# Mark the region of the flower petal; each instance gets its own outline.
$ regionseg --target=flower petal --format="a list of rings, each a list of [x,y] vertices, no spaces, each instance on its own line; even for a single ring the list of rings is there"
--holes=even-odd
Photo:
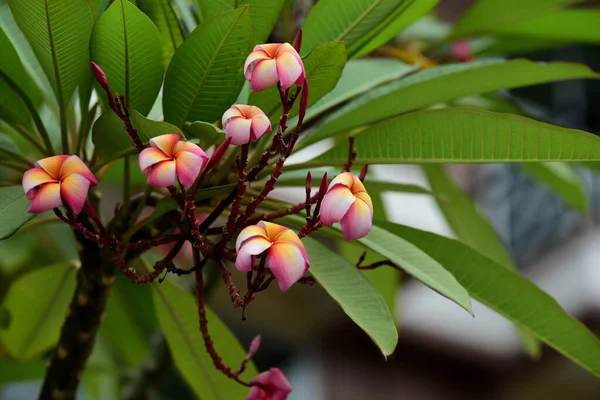
[[[239,250],[243,242],[252,237],[259,236],[265,239],[268,239],[268,236],[264,228],[256,225],[252,225],[243,229],[238,236],[236,242],[236,251],[240,251]]]
[[[70,156],[66,155],[59,155],[55,156],[49,157],[36,161],[35,163],[35,167],[42,168],[51,176],[58,179],[60,176],[60,170],[63,163]]]
[[[340,222],[341,222],[341,229],[344,235],[344,240],[348,241],[365,237],[369,232],[371,230],[373,213],[371,208],[361,199],[357,199]]]
[[[345,172],[338,175],[333,179],[328,188],[330,190],[336,185],[343,185],[349,188],[352,188],[355,178],[352,174],[348,172]]]
[[[60,174],[61,179],[65,177],[70,174],[75,173],[80,175],[89,180],[93,187],[98,183],[94,175],[89,169],[85,163],[77,156],[74,155],[67,158],[61,166],[59,176]]]
[[[286,229],[278,234],[273,243],[289,243],[293,244],[299,248],[303,256],[306,263],[310,264],[307,253],[302,242],[296,233],[290,229]]]
[[[29,213],[33,213],[37,214],[45,212],[57,207],[62,206],[62,202],[60,194],[60,183],[47,183],[40,186],[36,193],[28,210]]]
[[[274,242],[279,234],[289,229],[283,226],[273,223],[264,221],[260,221],[257,225],[265,229],[265,231],[270,240]]]
[[[166,155],[171,156],[173,155],[174,148],[176,144],[180,139],[180,136],[175,133],[173,134],[167,134],[159,136],[153,138],[149,140],[151,147],[156,147],[163,151]]]
[[[287,290],[304,275],[308,268],[308,266],[300,249],[294,244],[282,242],[273,244],[269,250],[268,257],[269,267],[277,280],[281,291],[283,292]]]
[[[176,183],[176,160],[170,161],[163,161],[156,164],[151,168],[147,181],[150,186],[157,188],[171,186]]]
[[[302,76],[303,72],[303,68],[294,55],[287,52],[277,56],[276,62],[277,70],[277,74],[279,78],[280,82],[280,90],[285,91],[298,80],[298,78]]]
[[[269,56],[266,52],[260,49],[259,50],[259,46],[256,46],[253,52],[250,53],[245,62],[244,69],[244,75],[247,80],[251,80],[253,70],[253,66],[255,68],[257,63],[263,60],[267,59],[271,59],[274,57]]]
[[[144,174],[148,174],[151,166],[163,161],[171,160],[171,157],[166,155],[163,151],[158,148],[154,147],[150,147],[145,149],[140,153],[138,158],[139,166],[141,170]]]
[[[30,194],[33,189],[38,186],[45,183],[52,182],[57,182],[57,180],[48,174],[44,169],[40,168],[32,168],[24,173],[22,180],[22,184],[24,191],[27,195],[27,197],[31,200]]]
[[[358,192],[354,194],[356,198],[360,199],[366,203],[371,210],[373,210],[373,204],[371,198],[367,192],[365,191],[363,192]]]
[[[292,387],[287,379],[281,370],[277,368],[271,368],[269,371],[269,377],[270,383],[278,389],[278,390],[288,392],[288,393],[292,391]]]
[[[197,145],[191,142],[185,141],[179,141],[176,145],[174,149],[174,156],[177,157],[180,152],[189,152],[194,154],[198,156],[202,159],[202,169],[207,162],[209,158],[207,154]]]
[[[272,246],[271,242],[261,237],[254,237],[244,242],[238,251],[235,263],[236,269],[243,272],[247,272],[252,270],[253,260],[254,262],[254,256],[258,255]]]
[[[271,131],[271,124],[269,119],[261,110],[261,113],[253,116],[251,120],[251,132],[252,140],[257,140],[261,137],[266,133]]]
[[[205,162],[201,157],[193,153],[186,151],[181,151],[176,158],[176,170],[179,181],[184,187],[189,188],[193,185],[201,170]]]
[[[65,202],[72,210],[76,214],[80,213],[84,205],[90,185],[90,181],[85,177],[76,173],[71,173],[64,179],[62,181],[60,185],[60,193]]]
[[[236,145],[241,145],[246,144],[250,142],[250,138],[251,120],[240,117],[230,120],[225,127],[226,133],[226,137],[231,139],[231,144]]]
[[[338,185],[328,191],[325,195],[321,205],[320,214],[320,218],[322,223],[328,226],[330,226],[341,220],[355,201],[355,197],[347,187],[342,185]]]
[[[238,106],[234,104],[223,114],[222,119],[222,125],[225,127],[230,119],[243,116],[243,115]]]
[[[256,45],[253,51],[261,50],[265,52],[266,54],[272,58],[275,58],[280,48],[286,44],[276,43],[271,43],[267,44]]]
[[[353,184],[350,189],[351,189],[352,193],[356,194],[360,192],[366,192],[366,189],[363,184],[358,177],[354,176],[354,180]]]
[[[278,82],[279,78],[277,68],[276,61],[271,59],[263,60],[258,62],[254,68],[251,75],[250,84],[251,89],[258,92],[263,90],[274,85]]]

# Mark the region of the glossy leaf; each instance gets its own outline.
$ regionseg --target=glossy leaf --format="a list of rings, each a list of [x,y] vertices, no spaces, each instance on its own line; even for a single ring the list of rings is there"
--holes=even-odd
[[[525,172],[529,174],[548,188],[562,199],[567,204],[584,214],[590,212],[590,200],[586,190],[585,184],[581,177],[574,168],[574,167],[565,163],[528,163],[523,165]]]
[[[43,378],[46,368],[46,362],[42,361],[32,361],[25,363],[2,360],[0,363],[0,384],[12,384],[16,382],[36,380]]]
[[[528,21],[534,18],[562,8],[574,3],[580,2],[582,0],[480,0],[473,3],[470,8],[466,11],[454,27],[452,37],[464,36],[492,32],[501,28]]]
[[[221,0],[217,1],[213,0],[196,0],[199,5],[200,13],[203,21],[220,13],[234,9],[245,5],[249,5],[250,16],[254,37],[254,43],[260,44],[265,42],[273,30],[286,0]]]
[[[142,115],[147,115],[154,103],[162,83],[163,75],[161,38],[158,30],[151,20],[136,7],[126,0],[116,0],[100,17],[94,27],[90,44],[92,60],[102,68],[105,73],[112,91],[124,94],[127,106],[139,111]],[[100,95],[106,103],[106,94],[101,89]]]
[[[64,321],[67,308],[74,291],[76,270],[70,263],[61,263],[35,270],[20,277],[12,283],[2,304],[11,312],[12,319],[8,330],[0,330],[0,338],[13,359],[26,360],[36,357],[56,344],[58,340],[61,326]]]
[[[443,266],[409,242],[377,226],[373,226],[372,231],[364,238],[356,240],[366,248],[375,252],[390,260],[396,264],[406,272],[412,275],[424,284],[456,303],[472,315],[471,304],[469,294]]]
[[[165,120],[181,127],[184,122],[200,120],[212,122],[220,118],[225,110],[235,101],[245,81],[242,69],[244,62],[252,47],[252,29],[248,6],[217,15],[207,20],[194,30],[176,52],[166,73],[163,100]]]
[[[225,131],[210,123],[199,121],[189,123],[185,123],[182,128],[188,138],[193,138],[198,139],[202,148],[205,149],[224,140],[225,138]]]
[[[60,107],[65,108],[89,65],[89,41],[94,20],[92,6],[88,0],[9,0],[9,4],[15,20],[30,44],[32,49],[52,86]]]
[[[508,61],[496,60],[477,61],[470,63],[442,66],[416,73],[398,81],[379,87],[359,97],[331,115],[315,133],[299,144],[301,148],[322,139],[410,111],[467,96],[505,89],[520,87],[554,81],[581,78],[599,79],[600,75],[583,65],[559,62],[551,63],[538,63],[520,59]]]
[[[26,197],[21,186],[12,186],[10,187],[0,187],[0,240],[6,239],[14,234],[22,226],[34,217],[34,214],[27,213],[27,210],[31,202]]]
[[[162,55],[163,65],[166,70],[174,53],[180,44],[183,42],[184,38],[180,25],[171,0],[138,0],[138,7],[154,22],[160,33],[162,44]]]
[[[504,162],[575,161],[600,161],[600,138],[592,134],[577,130],[562,128],[511,114],[503,114],[468,108],[446,108],[407,114],[381,123],[363,131],[355,137],[355,148],[357,152],[357,163],[382,164],[411,163],[437,163],[458,162],[481,163]],[[316,165],[342,165],[347,158],[347,147],[337,146],[317,158]]]
[[[422,166],[429,182],[432,192],[436,194],[435,199],[446,220],[457,237],[464,243],[508,269],[513,271],[517,269],[509,253],[491,224],[477,209],[475,205],[468,195],[455,184],[439,164],[430,164]],[[521,330],[519,331],[525,350],[533,357],[538,357],[541,351],[540,344],[531,333]]]
[[[526,279],[491,260],[463,243],[428,232],[385,222],[376,222],[381,226],[419,247],[449,270],[473,297],[510,320],[520,327],[530,332],[535,336],[595,375],[600,377],[600,340],[581,323],[569,316],[553,298]]]
[[[329,249],[312,238],[306,237],[303,242],[310,257],[311,263],[310,272],[331,297],[341,306],[344,311],[377,345],[386,357],[392,354],[396,346],[398,338],[397,330],[389,309],[381,295],[368,281],[357,268]]]
[[[248,391],[246,387],[234,383],[214,366],[211,358],[204,346],[202,335],[199,329],[198,312],[194,296],[166,281],[161,284],[152,284],[154,304],[160,325],[164,333],[176,366],[185,380],[196,395],[204,400],[216,400],[245,398]],[[219,319],[211,310],[206,309],[208,325],[214,344],[225,364],[235,369],[245,357],[246,353],[229,329]],[[251,362],[242,377],[245,381],[257,375],[256,369]]]
[[[0,159],[7,159],[7,155],[9,157],[13,154],[19,154],[19,149],[10,136],[0,133]]]
[[[325,95],[334,89],[341,75],[346,61],[345,50],[343,42],[329,42],[320,44],[314,48],[312,52],[303,60],[307,77],[309,84],[309,96],[308,105],[310,106]],[[277,123],[281,114],[281,102],[277,87],[274,86],[270,88],[259,92],[250,93],[249,103],[262,109],[270,119],[273,124]],[[290,117],[298,114],[299,108],[299,101],[296,101],[290,113]]]

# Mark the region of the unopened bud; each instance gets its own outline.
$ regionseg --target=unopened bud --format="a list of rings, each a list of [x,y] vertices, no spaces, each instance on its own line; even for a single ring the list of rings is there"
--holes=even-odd
[[[97,63],[91,62],[91,69],[94,77],[101,87],[106,91],[110,99],[111,95],[112,97],[109,85],[105,74],[103,70],[96,64]]]

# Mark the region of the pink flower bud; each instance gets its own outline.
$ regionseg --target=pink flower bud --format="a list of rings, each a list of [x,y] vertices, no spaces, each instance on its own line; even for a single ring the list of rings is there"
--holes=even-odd
[[[222,118],[222,123],[226,133],[226,137],[231,139],[231,144],[236,145],[240,145],[247,144],[251,141],[257,140],[266,133],[271,131],[271,124],[269,119],[260,108],[253,106],[238,104],[240,105],[234,105],[225,112]]]
[[[270,370],[260,374],[251,381],[251,384],[254,384],[248,395],[247,400],[286,400],[289,394],[292,390],[292,388],[284,374],[277,368],[271,368]]]
[[[362,238],[367,235],[371,229],[373,216],[373,207],[371,199],[359,178],[354,176],[349,172],[344,172],[336,177],[330,184],[321,206],[321,221],[324,225],[331,226],[336,222],[340,222],[345,241]]]
[[[260,347],[261,341],[261,335],[257,335],[252,341],[250,344],[248,354],[246,358],[251,359],[258,351]]]
[[[109,85],[105,74],[103,70],[96,63],[92,62],[91,63],[91,69],[94,77],[100,86],[106,91],[109,98],[111,97],[111,93]]]
[[[303,62],[298,53],[289,43],[255,45],[253,52],[247,57],[244,68],[245,78],[249,80],[251,89],[255,91],[261,91],[274,85],[278,82],[280,83],[280,90],[284,91],[294,84],[302,84],[306,78]]]
[[[257,225],[248,226],[241,231],[236,242],[237,257],[235,265],[238,270],[244,272],[251,271],[255,257],[267,251],[269,268],[278,282],[282,293],[287,290],[305,274],[310,265],[307,253],[301,241],[295,232],[283,226],[261,220]]]
[[[452,53],[456,58],[459,62],[464,63],[469,62],[473,60],[473,55],[468,41],[464,40],[459,40],[454,42],[451,47]]]
[[[147,181],[149,185],[156,188],[172,186],[178,181],[185,187],[189,188],[193,185],[202,168],[207,164],[208,157],[204,151],[198,146],[190,142],[182,141],[178,134],[166,134],[150,139],[150,147],[143,150],[139,155],[139,166],[143,173],[148,175]]]
[[[90,186],[96,186],[97,181],[94,175],[78,156],[59,155],[42,159],[35,163],[35,167],[25,172],[22,181],[23,188],[28,199],[33,200],[27,212],[39,214],[61,206],[66,203],[75,214],[79,214],[83,208]]]

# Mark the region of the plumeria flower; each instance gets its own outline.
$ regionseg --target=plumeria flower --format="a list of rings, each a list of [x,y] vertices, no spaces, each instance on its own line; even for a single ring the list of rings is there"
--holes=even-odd
[[[222,118],[222,123],[226,133],[226,137],[231,139],[231,144],[236,145],[242,145],[258,139],[266,133],[271,131],[271,124],[269,119],[261,109],[255,106],[253,106],[238,104],[240,105],[234,105],[225,112]]]
[[[360,179],[347,171],[338,175],[330,184],[322,202],[320,217],[322,223],[328,226],[332,226],[336,222],[340,222],[345,241],[361,238],[368,234],[372,227],[373,209],[372,201]]]
[[[34,163],[35,167],[25,172],[22,181],[23,188],[28,199],[33,200],[27,212],[38,214],[66,204],[76,214],[80,213],[84,205],[90,186],[96,186],[97,181],[94,175],[78,156],[60,155],[42,159]]]
[[[248,395],[247,400],[287,400],[289,393],[293,390],[287,379],[280,369],[276,368],[271,368],[271,369],[260,374],[253,379],[252,379],[251,383],[256,383],[260,385],[253,386]]]
[[[201,170],[206,164],[209,158],[203,150],[198,146],[190,142],[182,141],[178,134],[166,134],[150,139],[150,147],[143,150],[139,156],[139,166],[143,173],[148,175],[147,181],[150,186],[157,188],[171,186],[175,184],[177,180],[186,188],[190,188],[195,181]]]
[[[305,274],[310,265],[307,253],[301,241],[295,232],[283,226],[261,220],[257,225],[248,226],[241,231],[236,242],[237,257],[235,264],[238,270],[244,272],[251,271],[255,257],[267,250],[269,267],[277,281],[282,292],[287,290]]]
[[[294,84],[302,84],[306,78],[303,63],[297,51],[288,43],[276,43],[272,44],[257,45],[246,59],[244,70],[246,79],[250,81],[250,86],[253,91],[261,91],[280,82],[280,90],[284,91]]]

